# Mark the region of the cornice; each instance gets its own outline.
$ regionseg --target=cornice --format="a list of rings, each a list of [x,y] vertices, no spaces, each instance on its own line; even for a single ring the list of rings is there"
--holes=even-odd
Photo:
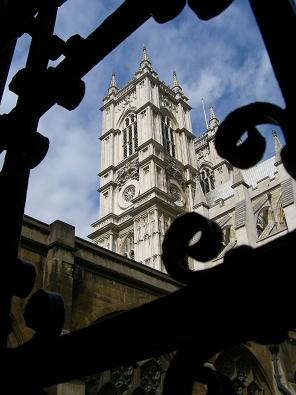
[[[115,187],[117,186],[116,182],[115,182],[112,180],[111,180],[104,185],[97,189],[97,191],[101,193],[102,192],[112,186]]]
[[[193,140],[195,139],[195,138],[194,134],[187,129],[185,128],[179,128],[175,129],[175,132],[178,133],[183,133],[187,136]]]
[[[101,135],[99,138],[101,141],[107,137],[108,135],[120,133],[120,129],[116,129],[112,128],[110,129],[109,129],[102,134]]]

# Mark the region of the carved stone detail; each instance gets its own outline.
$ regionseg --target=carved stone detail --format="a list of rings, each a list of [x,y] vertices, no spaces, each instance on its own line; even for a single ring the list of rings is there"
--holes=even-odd
[[[116,113],[122,113],[127,109],[132,107],[135,105],[136,97],[136,92],[134,91],[127,95],[117,104],[116,109]]]
[[[167,163],[166,161],[166,171],[167,175],[175,179],[181,186],[184,191],[186,187],[186,182],[182,171],[181,169],[177,167],[176,163],[172,161],[168,161]]]
[[[153,360],[151,360],[141,367],[141,386],[145,392],[151,394],[155,394],[159,392],[161,383],[161,376],[163,372],[163,369]]]
[[[110,375],[110,380],[114,386],[122,391],[126,391],[132,384],[133,380],[134,369],[133,365],[127,365],[129,366],[125,366],[114,369],[111,370]]]
[[[132,161],[125,164],[118,172],[115,182],[117,183],[119,191],[121,190],[123,186],[129,179],[134,180],[139,180],[139,163],[138,159],[136,159]]]
[[[160,97],[160,102],[161,106],[169,109],[172,111],[175,111],[176,110],[176,106],[164,95],[161,94]]]

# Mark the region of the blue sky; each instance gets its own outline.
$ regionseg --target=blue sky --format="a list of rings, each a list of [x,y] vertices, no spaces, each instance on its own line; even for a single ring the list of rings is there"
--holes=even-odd
[[[92,230],[90,224],[98,219],[99,205],[97,190],[99,186],[97,174],[100,168],[100,147],[99,140],[101,117],[99,109],[110,82],[112,71],[116,73],[117,82],[120,88],[132,78],[139,66],[143,45],[147,47],[150,60],[160,79],[170,85],[172,81],[172,72],[176,71],[180,84],[192,107],[191,113],[194,132],[197,136],[205,130],[205,125],[201,99],[204,98],[206,108],[213,106],[221,122],[229,112],[240,106],[256,101],[268,101],[283,107],[284,103],[259,31],[247,0],[236,0],[224,13],[210,21],[200,21],[189,7],[185,7],[181,14],[172,21],[161,25],[150,19],[124,42],[114,50],[84,78],[86,85],[86,93],[82,102],[76,110],[70,112],[60,107],[56,106],[40,119],[39,131],[50,138],[50,149],[44,161],[31,172],[25,213],[49,224],[58,218],[75,226],[77,235],[85,238]],[[65,39],[78,32],[84,38],[109,15],[123,1],[115,0],[70,0],[60,7],[56,28],[56,34]],[[29,40],[24,35],[18,42],[10,75],[9,80],[20,67],[24,66]],[[6,90],[1,107],[1,113],[8,112],[15,104],[16,96]],[[267,145],[266,157],[273,155],[273,146],[272,142]],[[272,126],[264,129],[266,135],[271,136]],[[274,128],[282,138],[279,128]],[[60,58],[54,65],[60,62]]]

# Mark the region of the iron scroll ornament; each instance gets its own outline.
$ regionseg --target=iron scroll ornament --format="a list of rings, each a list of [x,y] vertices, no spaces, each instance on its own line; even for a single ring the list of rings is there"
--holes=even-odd
[[[10,56],[1,56],[24,31],[32,35],[32,42],[26,68],[18,73],[9,88],[20,96],[14,111],[0,117],[0,148],[6,151],[5,163],[0,174],[1,195],[2,243],[1,248],[3,265],[0,294],[0,355],[3,393],[19,393],[40,394],[44,387],[119,366],[170,351],[187,350],[193,345],[196,351],[194,363],[200,367],[212,355],[226,347],[251,339],[263,343],[280,343],[296,325],[295,319],[290,313],[291,306],[286,301],[293,300],[295,267],[290,261],[284,261],[280,269],[277,262],[284,256],[294,255],[295,231],[255,250],[245,246],[237,248],[225,255],[224,264],[200,273],[191,273],[186,266],[187,254],[206,260],[210,257],[209,246],[217,253],[221,246],[221,234],[217,225],[191,213],[178,219],[167,233],[163,247],[163,258],[169,273],[188,285],[171,295],[67,335],[59,336],[63,323],[63,302],[59,296],[44,290],[37,291],[28,301],[25,314],[26,323],[37,332],[30,341],[14,349],[6,349],[6,339],[10,328],[9,315],[12,295],[27,297],[32,289],[36,274],[31,265],[18,259],[17,255],[28,180],[31,168],[37,166],[47,153],[48,139],[37,132],[39,118],[57,103],[70,110],[75,109],[84,96],[84,84],[80,79],[138,27],[152,16],[160,23],[168,22],[181,12],[187,2],[175,0],[168,8],[166,1],[148,1],[138,10],[137,0],[127,0],[86,39],[75,36],[64,42],[52,34],[58,7],[65,1],[28,1],[25,5],[17,0],[0,1],[0,57],[10,66]],[[259,159],[259,155],[251,162],[247,162],[252,141],[257,141],[264,146],[254,127],[257,122],[257,111],[261,122],[262,112],[282,126],[287,141],[282,153],[284,165],[295,179],[295,165],[292,160],[295,138],[291,130],[294,106],[295,60],[291,57],[287,63],[282,43],[288,37],[295,38],[295,4],[288,0],[270,2],[268,7],[260,0],[250,0],[251,5],[267,49],[286,104],[285,111],[268,103],[254,105],[238,110],[244,119],[247,112],[247,127],[250,131],[250,140],[243,146],[245,163],[240,162],[235,141],[241,134],[241,124],[232,137],[229,132],[233,119],[231,113],[217,132],[217,151],[241,167],[250,166]],[[209,19],[223,12],[233,1],[227,0],[188,0],[188,4],[200,19]],[[254,318],[253,323],[243,319],[234,321],[230,306],[233,292],[242,294],[241,304],[246,308],[252,303]],[[248,284],[253,281],[263,286],[262,294],[268,293],[272,299],[269,307],[256,295],[249,295]],[[201,299],[210,289],[212,297],[205,306],[199,306],[198,313],[203,319],[203,325],[196,324],[196,312],[191,301]],[[217,377],[199,367],[199,374],[189,376],[189,389],[193,379],[207,376],[209,388],[217,383]],[[57,58],[60,53],[66,57],[56,68],[47,68],[49,59]],[[275,323],[272,318],[275,308],[282,308],[282,321]],[[160,317],[158,323],[163,329],[163,334],[153,334],[155,317]],[[197,230],[202,232],[199,243],[190,246],[190,240]],[[123,18],[126,22],[123,29],[115,32],[113,26]],[[274,284],[280,288],[280,299],[275,298],[271,291]],[[231,149],[224,151],[220,140],[226,140]],[[139,324],[139,334],[130,333],[130,328]],[[5,84],[7,72],[0,75],[1,88]],[[233,282],[234,277],[241,280],[240,284]],[[119,337],[117,327],[123,328]],[[170,389],[169,374],[166,383]],[[269,272],[269,282],[264,281]],[[281,30],[273,29],[280,24]],[[219,325],[219,335],[215,328]]]

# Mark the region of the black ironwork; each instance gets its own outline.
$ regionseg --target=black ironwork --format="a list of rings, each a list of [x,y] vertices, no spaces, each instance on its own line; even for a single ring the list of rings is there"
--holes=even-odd
[[[164,1],[152,0],[141,3],[135,0],[127,0],[92,33],[85,40],[76,34],[65,42],[52,34],[58,9],[66,0],[0,0],[0,94],[2,95],[17,38],[26,32],[32,36],[26,67],[15,75],[9,86],[18,96],[17,104],[9,114],[3,114],[0,119],[0,150],[6,152],[3,168],[0,174],[1,260],[0,297],[0,332],[1,392],[8,393],[41,394],[44,387],[125,365],[170,351],[178,351],[168,372],[164,388],[166,394],[189,393],[194,379],[208,383],[208,393],[232,394],[233,388],[226,378],[208,368],[201,367],[194,371],[191,352],[194,348],[194,366],[200,366],[209,358],[226,347],[250,340],[262,343],[278,343],[287,337],[287,331],[296,327],[296,317],[289,313],[293,309],[295,268],[292,258],[283,260],[283,256],[294,257],[295,231],[256,249],[244,245],[226,253],[223,265],[201,272],[190,272],[187,266],[187,255],[204,260],[217,254],[221,248],[222,236],[219,226],[192,212],[177,219],[166,234],[163,246],[163,260],[169,273],[187,285],[179,291],[130,311],[120,313],[80,330],[60,336],[63,324],[64,309],[62,300],[57,294],[39,290],[29,299],[24,316],[27,325],[35,330],[35,334],[30,341],[14,349],[6,348],[6,342],[10,329],[9,316],[12,296],[27,297],[31,292],[36,274],[33,266],[18,259],[18,249],[30,170],[41,162],[47,152],[48,139],[37,132],[39,118],[57,102],[69,110],[75,109],[83,97],[85,88],[81,78],[136,29],[152,16],[158,23],[165,23],[178,15],[186,4],[185,0]],[[283,164],[294,179],[296,168],[293,158],[295,139],[292,129],[294,112],[295,58],[291,55],[288,60],[284,42],[295,39],[295,8],[293,0],[277,0],[266,4],[260,0],[250,1],[286,105],[285,110],[269,103],[252,103],[231,113],[219,127],[216,137],[216,147],[219,154],[237,167],[246,168],[258,162],[264,151],[264,140],[254,126],[267,122],[281,125],[287,143],[282,151]],[[202,19],[210,19],[232,4],[232,0],[188,0],[188,6]],[[234,315],[231,307],[232,294],[239,294],[242,308],[253,305],[253,321]],[[261,295],[269,295],[270,301],[267,305],[262,296],[249,292],[249,283],[260,283]],[[48,67],[48,60],[57,58],[62,53],[66,58],[55,67]],[[197,307],[195,301],[200,300],[210,287],[212,298]],[[189,241],[198,230],[202,233],[201,239],[193,246],[189,246]],[[175,369],[184,371],[185,365],[187,373],[176,385]],[[235,144],[246,129],[248,133],[248,139],[239,146]],[[281,320],[274,322],[273,309],[281,310]],[[161,333],[154,331],[156,316]],[[112,29],[122,20],[126,20],[120,29]],[[277,296],[271,291],[276,283],[278,290]],[[202,326],[197,323],[197,315],[202,318]],[[137,327],[137,331],[130,331],[131,327]]]

